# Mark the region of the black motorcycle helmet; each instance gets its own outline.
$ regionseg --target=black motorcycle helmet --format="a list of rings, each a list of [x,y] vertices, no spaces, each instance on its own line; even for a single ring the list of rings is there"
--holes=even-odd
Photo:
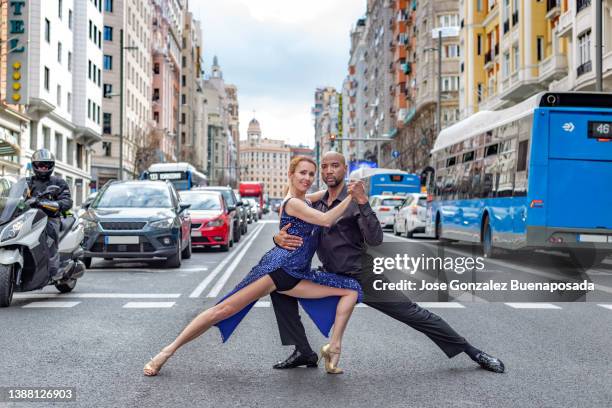
[[[52,174],[54,170],[55,164],[55,158],[53,154],[47,149],[40,149],[33,153],[31,161],[32,165],[32,169],[35,175],[40,179],[44,180],[48,180]]]

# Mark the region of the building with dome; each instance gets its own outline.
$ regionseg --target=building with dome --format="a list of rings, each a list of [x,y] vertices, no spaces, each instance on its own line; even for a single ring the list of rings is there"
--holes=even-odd
[[[284,190],[288,182],[287,176],[287,172],[291,155],[291,150],[284,140],[275,140],[262,137],[262,132],[260,124],[257,119],[253,118],[249,123],[247,134],[247,140],[241,140],[239,148],[240,166],[240,181],[256,181],[264,183],[264,192],[267,193],[269,200],[282,199]]]

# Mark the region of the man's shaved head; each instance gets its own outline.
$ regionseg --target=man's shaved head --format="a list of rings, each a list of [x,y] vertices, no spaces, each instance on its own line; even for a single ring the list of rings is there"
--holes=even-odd
[[[331,160],[335,159],[336,160],[340,161],[342,165],[346,165],[346,161],[344,155],[338,152],[333,151],[329,151],[325,153],[324,153],[321,161],[325,161],[326,159]]]

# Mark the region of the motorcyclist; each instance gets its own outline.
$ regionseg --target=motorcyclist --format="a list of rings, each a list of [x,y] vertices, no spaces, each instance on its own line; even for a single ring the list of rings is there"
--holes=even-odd
[[[28,178],[28,202],[31,207],[39,208],[47,214],[48,220],[46,228],[47,238],[47,246],[49,258],[49,275],[52,280],[61,280],[62,274],[59,269],[60,260],[58,249],[60,225],[60,221],[59,217],[65,212],[72,208],[73,202],[68,185],[61,177],[52,176],[55,165],[55,156],[47,149],[40,149],[33,153],[31,160],[31,164],[34,176]],[[43,195],[50,185],[58,187],[52,196],[47,195]]]

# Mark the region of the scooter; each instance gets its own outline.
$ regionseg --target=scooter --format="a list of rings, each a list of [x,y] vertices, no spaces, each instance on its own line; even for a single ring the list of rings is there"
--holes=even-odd
[[[0,307],[7,307],[11,304],[14,292],[25,292],[39,289],[52,284],[62,293],[69,293],[75,288],[77,280],[84,275],[85,265],[79,259],[83,254],[81,243],[84,237],[84,228],[73,215],[62,216],[58,244],[60,260],[61,279],[53,281],[49,276],[49,260],[45,240],[49,239],[46,233],[47,216],[44,211],[30,206],[31,200],[27,200],[28,180],[24,178],[13,184],[8,193],[0,194]],[[51,198],[59,187],[51,186],[37,198]]]

